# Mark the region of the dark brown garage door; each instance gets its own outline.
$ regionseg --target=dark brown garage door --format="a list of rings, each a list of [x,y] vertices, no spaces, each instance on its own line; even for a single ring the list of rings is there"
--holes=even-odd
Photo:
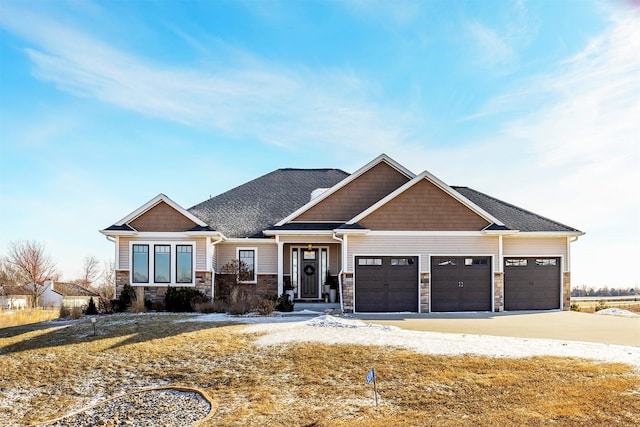
[[[491,301],[491,257],[433,257],[431,263],[431,312],[481,311],[490,311],[492,306]]]
[[[535,258],[505,258],[505,271],[504,286],[505,310],[537,310],[560,309],[560,258],[543,258],[537,257]]]
[[[418,312],[418,264],[417,257],[385,257],[368,256],[366,257],[356,257],[355,278],[356,282],[355,291],[355,312],[394,312],[405,311]]]

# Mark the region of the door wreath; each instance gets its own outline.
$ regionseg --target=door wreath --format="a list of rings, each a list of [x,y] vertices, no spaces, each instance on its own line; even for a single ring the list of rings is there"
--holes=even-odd
[[[311,265],[306,265],[303,271],[304,271],[306,275],[310,275],[314,274],[315,270],[315,268]]]

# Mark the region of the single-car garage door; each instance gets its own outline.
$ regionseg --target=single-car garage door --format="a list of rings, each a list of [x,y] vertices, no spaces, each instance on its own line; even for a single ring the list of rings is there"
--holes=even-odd
[[[433,257],[431,263],[431,312],[481,311],[490,311],[492,307],[491,300],[491,257]]]
[[[505,310],[537,310],[560,309],[560,258],[532,257],[530,258],[505,258],[504,294],[505,302]]]
[[[355,278],[355,312],[394,312],[405,311],[418,312],[418,266],[417,257],[405,256],[363,256],[356,257]]]

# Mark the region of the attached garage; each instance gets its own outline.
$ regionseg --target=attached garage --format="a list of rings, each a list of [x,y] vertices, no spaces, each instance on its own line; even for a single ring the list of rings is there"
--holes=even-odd
[[[505,310],[537,310],[556,309],[560,308],[561,281],[560,258],[530,257],[528,258],[505,258],[504,277],[504,288]]]
[[[399,312],[404,311],[417,312],[419,295],[418,286],[418,258],[414,256],[363,256],[356,257],[355,278],[355,312]]]
[[[431,312],[492,311],[491,262],[491,257],[433,257],[431,261]]]

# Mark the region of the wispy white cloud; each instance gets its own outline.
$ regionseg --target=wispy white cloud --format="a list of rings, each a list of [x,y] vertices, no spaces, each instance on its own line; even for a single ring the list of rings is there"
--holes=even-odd
[[[245,52],[227,57],[227,61],[198,68],[180,68],[154,62],[118,49],[68,24],[63,26],[55,20],[23,10],[13,10],[10,17],[0,17],[2,25],[30,42],[32,46],[24,50],[33,64],[33,73],[37,78],[54,83],[60,89],[81,97],[92,98],[146,115],[202,128],[213,128],[238,136],[247,136],[280,146],[291,147],[303,142],[312,145],[339,145],[354,148],[391,147],[402,143],[405,130],[412,128],[411,117],[403,112],[386,109],[375,102],[374,88],[347,70],[310,70],[303,66],[283,66],[262,60]]]
[[[464,20],[462,26],[464,39],[464,43],[469,43],[469,47],[464,49],[469,55],[476,67],[495,70],[500,73],[504,73],[514,67],[522,52],[537,36],[539,23],[532,17],[522,1],[517,1],[512,3],[503,3],[502,17],[498,22],[492,23],[483,22],[480,18],[468,18]]]

